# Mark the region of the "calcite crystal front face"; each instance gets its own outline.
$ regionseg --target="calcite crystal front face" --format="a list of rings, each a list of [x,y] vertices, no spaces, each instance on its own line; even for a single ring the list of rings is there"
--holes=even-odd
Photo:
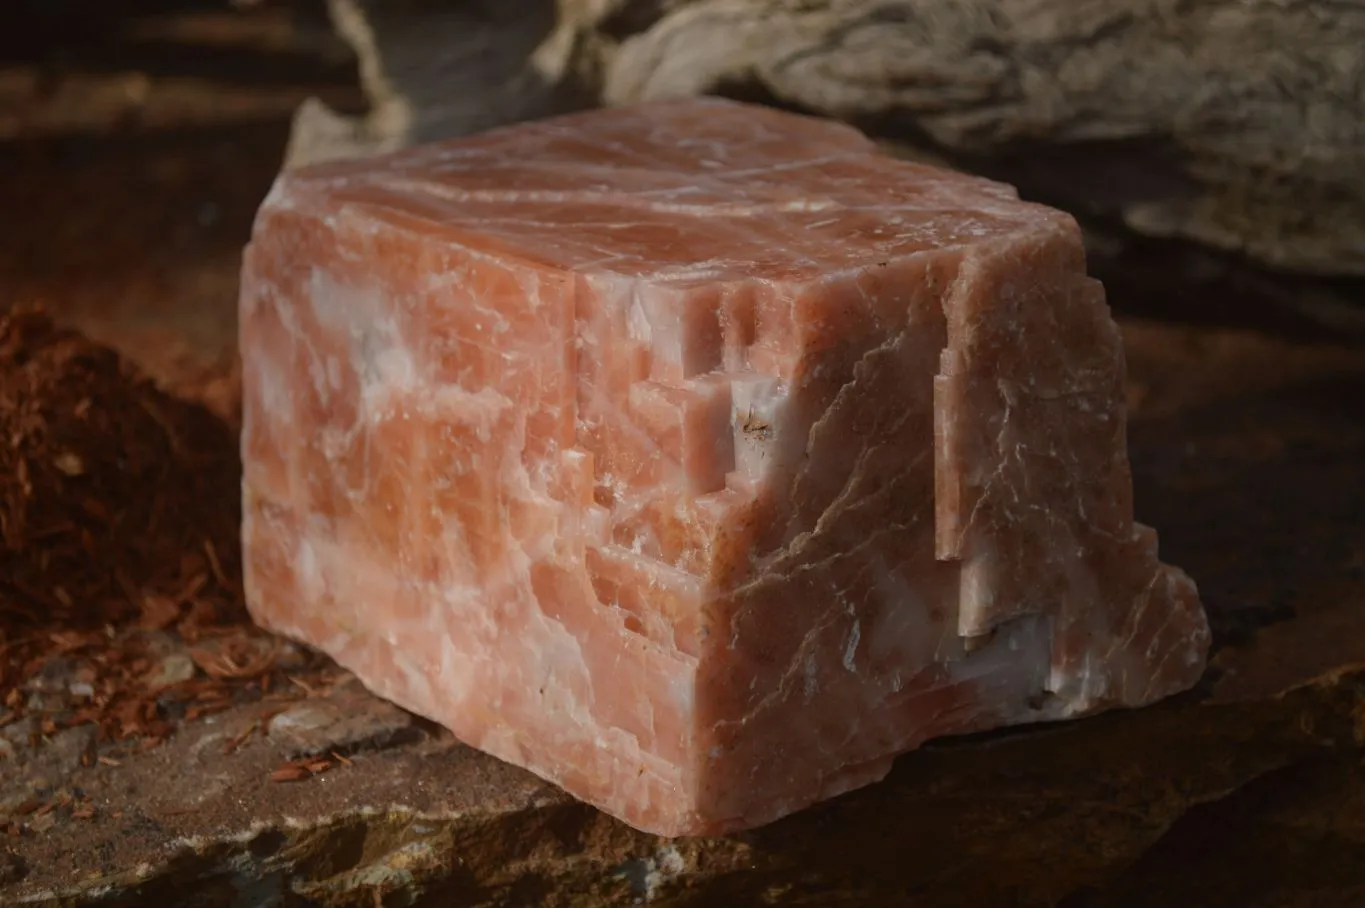
[[[573,115],[367,160],[329,164],[283,175],[262,207],[245,260],[240,316],[245,383],[245,550],[249,606],[261,624],[324,649],[381,695],[451,728],[463,741],[533,771],[637,827],[666,834],[708,834],[753,827],[884,776],[894,756],[933,737],[1148,703],[1194,684],[1204,666],[1209,630],[1192,581],[1158,561],[1155,533],[1134,523],[1126,451],[1122,345],[1071,219],[991,182],[890,160],[848,127],[721,100],[690,100]]]

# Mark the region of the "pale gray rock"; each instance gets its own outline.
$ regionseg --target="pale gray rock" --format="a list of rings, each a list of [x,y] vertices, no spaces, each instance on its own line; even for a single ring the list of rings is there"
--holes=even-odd
[[[945,152],[966,167],[1017,183],[1026,193],[1081,214],[1112,218],[1139,235],[1185,239],[1278,269],[1324,275],[1365,275],[1365,8],[1357,2],[1312,3],[1305,0],[814,0],[582,0],[448,3],[330,0],[334,23],[358,55],[372,112],[360,122],[346,123],[311,105],[299,114],[289,164],[383,150],[595,103],[617,104],[668,96],[719,93],[755,97],[834,117]]]

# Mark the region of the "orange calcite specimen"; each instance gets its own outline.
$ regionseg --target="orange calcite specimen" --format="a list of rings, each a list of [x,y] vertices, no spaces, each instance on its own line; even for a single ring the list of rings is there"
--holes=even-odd
[[[1126,446],[1122,344],[1069,216],[1019,200],[1010,187],[889,159],[852,128],[731,102],[688,100],[573,115],[367,160],[333,163],[282,175],[260,212],[245,260],[240,316],[245,383],[245,542],[249,604],[259,623],[325,650],[377,692],[642,829],[671,835],[720,833],[756,826],[884,776],[895,755],[934,737],[1148,703],[1194,684],[1206,660],[1209,630],[1192,581],[1157,561],[1155,533],[1133,522]]]

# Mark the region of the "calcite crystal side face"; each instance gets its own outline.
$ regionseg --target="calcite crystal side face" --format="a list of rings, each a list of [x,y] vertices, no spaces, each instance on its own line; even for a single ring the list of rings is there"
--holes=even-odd
[[[934,737],[1149,703],[1193,684],[1203,669],[1210,635],[1193,582],[1158,560],[1155,533],[1133,522],[1125,433],[1123,348],[1099,284],[1087,277],[1079,231],[1068,215],[1020,201],[1008,186],[892,160],[848,127],[720,100],[689,100],[572,115],[366,160],[328,164],[283,175],[262,207],[245,258],[241,303],[244,368],[244,533],[248,602],[259,623],[325,650],[381,695],[451,728],[463,741],[532,771],[637,827],[674,836],[751,828],[884,776],[894,756]]]

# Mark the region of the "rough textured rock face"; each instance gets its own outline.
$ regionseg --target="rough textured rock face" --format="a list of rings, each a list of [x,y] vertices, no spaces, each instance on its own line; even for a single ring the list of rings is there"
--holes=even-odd
[[[683,101],[578,115],[363,162],[326,165],[283,176],[262,209],[245,263],[242,309],[247,600],[262,624],[321,647],[378,692],[641,828],[676,836],[754,827],[885,775],[894,756],[932,737],[1149,702],[1193,684],[1202,670],[1209,632],[1192,581],[1157,561],[1154,533],[1133,523],[1124,420],[1122,346],[1069,216],[1019,201],[1006,186],[891,160],[850,128],[722,101]]]

